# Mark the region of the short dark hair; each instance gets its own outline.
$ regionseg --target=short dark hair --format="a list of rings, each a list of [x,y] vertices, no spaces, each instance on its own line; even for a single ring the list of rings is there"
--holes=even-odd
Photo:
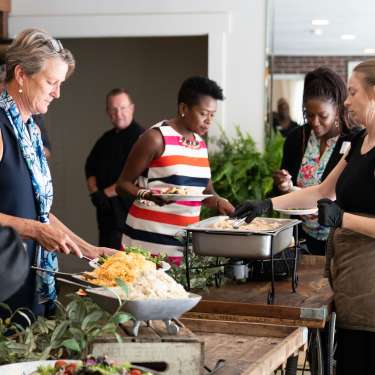
[[[133,101],[128,91],[123,88],[113,88],[107,93],[106,98],[106,106],[108,109],[108,102],[109,98],[113,97],[114,96],[122,94],[126,94],[128,97],[130,102],[133,104]]]
[[[183,82],[179,90],[178,95],[178,104],[183,103],[187,105],[190,108],[195,105],[199,104],[200,96],[209,96],[217,100],[224,100],[222,89],[216,82],[206,77],[196,76],[187,79]]]
[[[351,125],[348,118],[347,111],[344,105],[347,95],[347,91],[346,84],[340,76],[332,70],[327,67],[320,67],[306,74],[304,82],[303,101],[303,110],[304,116],[306,111],[306,104],[309,99],[320,99],[331,103],[337,106],[339,117],[339,122],[342,133],[347,133],[351,127]]]

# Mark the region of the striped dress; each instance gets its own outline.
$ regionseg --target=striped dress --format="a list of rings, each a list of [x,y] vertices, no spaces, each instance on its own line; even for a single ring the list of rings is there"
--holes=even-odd
[[[135,200],[131,207],[127,218],[123,240],[124,246],[139,246],[147,249],[154,253],[164,253],[171,257],[182,256],[182,244],[175,236],[186,226],[199,221],[201,202],[189,201],[179,201],[162,206],[158,206],[152,202]],[[211,176],[206,145],[200,136],[194,133],[195,139],[200,142],[200,148],[194,149],[180,144],[181,135],[165,122],[160,122],[152,128],[159,128],[164,140],[164,151],[162,155],[152,161],[142,177],[138,178],[138,185],[142,188],[150,189],[154,188],[179,187],[193,189],[197,194],[201,194],[207,187]]]

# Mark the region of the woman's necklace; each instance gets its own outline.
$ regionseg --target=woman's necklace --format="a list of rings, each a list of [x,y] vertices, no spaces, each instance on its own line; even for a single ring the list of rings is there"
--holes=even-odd
[[[196,141],[194,134],[194,139],[188,139],[187,137],[183,136],[180,137],[179,142],[182,146],[193,149],[200,149],[200,143],[197,139]]]

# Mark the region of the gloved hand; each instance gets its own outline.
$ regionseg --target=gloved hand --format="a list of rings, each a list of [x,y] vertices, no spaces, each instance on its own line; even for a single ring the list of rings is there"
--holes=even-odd
[[[324,226],[331,227],[341,227],[343,218],[344,211],[333,201],[329,199],[325,198],[317,201],[318,209],[318,218],[319,224]]]
[[[267,199],[265,200],[249,200],[236,207],[233,216],[237,218],[242,218],[246,217],[246,222],[249,223],[256,217],[265,214],[269,214],[273,211],[273,207],[271,199]]]
[[[91,200],[95,207],[105,210],[111,210],[111,206],[109,198],[108,198],[102,190],[98,190],[95,192],[90,194],[90,196]]]

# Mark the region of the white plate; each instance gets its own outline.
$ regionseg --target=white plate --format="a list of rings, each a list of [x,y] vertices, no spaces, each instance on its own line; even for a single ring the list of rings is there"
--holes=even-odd
[[[39,366],[54,366],[56,361],[57,360],[43,360],[39,361],[24,362],[16,363],[0,366],[0,375],[33,375],[37,370]],[[143,367],[133,365],[132,367],[135,369],[139,369],[145,372],[148,371],[152,374],[156,372],[149,370]],[[83,361],[75,360],[70,360],[62,359],[68,363],[80,363]]]
[[[161,268],[160,269],[164,270],[162,271],[166,271],[170,270],[171,266],[168,262],[162,261],[161,262]],[[95,258],[89,262],[90,267],[94,268],[94,269],[98,268],[98,263],[99,258]]]
[[[0,374],[3,375],[27,375],[31,374],[37,370],[39,366],[48,366],[46,365],[54,366],[54,365],[56,361],[54,360],[43,360],[45,361],[40,361],[24,362],[16,363],[0,366]],[[82,361],[71,360],[63,360],[69,363],[75,363],[80,362]]]
[[[306,215],[317,214],[318,210],[318,208],[314,207],[316,208],[304,209],[278,209],[274,208],[275,211],[288,215],[292,216],[295,215]]]
[[[165,201],[167,202],[182,201],[201,201],[213,196],[212,194],[158,194],[154,193],[153,195],[161,198]]]

